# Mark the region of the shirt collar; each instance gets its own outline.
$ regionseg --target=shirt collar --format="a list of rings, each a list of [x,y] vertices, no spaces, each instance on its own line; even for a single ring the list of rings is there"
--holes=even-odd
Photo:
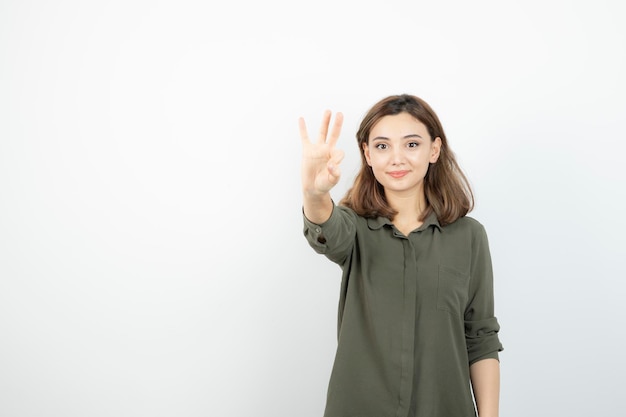
[[[379,229],[386,225],[392,225],[392,222],[387,217],[380,217],[373,218],[368,218],[367,221],[368,227],[373,230]],[[430,226],[436,226],[441,232],[441,226],[434,211],[432,211],[426,218],[423,223],[416,231],[424,230]]]

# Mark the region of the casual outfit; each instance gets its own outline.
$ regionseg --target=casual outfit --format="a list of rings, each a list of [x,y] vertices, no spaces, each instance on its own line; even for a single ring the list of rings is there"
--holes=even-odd
[[[338,318],[338,345],[329,384],[324,417],[468,417],[476,415],[469,377],[469,365],[484,358],[497,358],[502,346],[498,337],[499,325],[494,315],[492,268],[487,236],[481,223],[467,216],[442,227],[433,213],[426,218],[422,226],[405,236],[386,218],[363,218],[344,206],[335,206],[330,218],[320,226],[304,218],[304,235],[314,250],[339,265],[342,271]]]

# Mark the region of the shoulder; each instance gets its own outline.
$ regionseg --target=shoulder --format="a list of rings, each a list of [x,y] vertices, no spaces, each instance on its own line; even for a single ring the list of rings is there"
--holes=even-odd
[[[443,227],[445,230],[452,229],[463,229],[480,231],[485,229],[481,222],[472,217],[468,216],[463,216],[458,219],[452,223]]]
[[[470,216],[463,216],[454,222],[443,227],[442,231],[446,234],[458,236],[465,236],[470,237],[473,239],[486,239],[486,230],[482,223]]]

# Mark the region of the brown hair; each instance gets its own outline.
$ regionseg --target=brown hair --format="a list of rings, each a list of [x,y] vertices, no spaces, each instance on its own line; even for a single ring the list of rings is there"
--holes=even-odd
[[[437,136],[441,139],[441,150],[437,162],[430,164],[424,179],[424,189],[427,206],[418,220],[423,221],[433,210],[442,226],[452,223],[472,210],[474,203],[473,193],[469,182],[457,163],[454,154],[449,147],[443,128],[436,114],[426,102],[415,96],[405,94],[389,96],[381,100],[370,109],[362,121],[356,136],[361,155],[362,165],[352,187],[339,203],[350,208],[363,217],[371,218],[382,216],[391,219],[398,213],[387,203],[383,187],[376,179],[365,158],[363,144],[367,144],[372,127],[385,116],[406,112],[425,125],[433,142]]]

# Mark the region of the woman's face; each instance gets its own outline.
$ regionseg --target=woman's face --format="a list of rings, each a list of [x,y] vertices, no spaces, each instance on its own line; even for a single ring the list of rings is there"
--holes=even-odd
[[[372,168],[374,176],[384,188],[386,193],[391,192],[398,194],[412,194],[416,192],[423,192],[423,180],[427,172],[429,164],[438,160],[442,140],[438,138],[432,141],[425,125],[408,113],[404,112],[399,114],[386,116],[379,120],[373,127],[370,132],[368,143],[363,145],[364,154],[367,162]]]

